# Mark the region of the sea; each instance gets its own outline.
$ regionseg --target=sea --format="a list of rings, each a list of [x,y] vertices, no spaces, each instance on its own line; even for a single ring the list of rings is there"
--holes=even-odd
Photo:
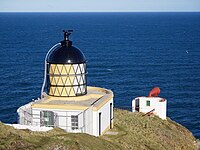
[[[167,99],[167,116],[189,129],[196,138],[200,138],[200,13],[180,13],[118,13],[114,13],[0,13],[0,122],[11,123],[17,122],[18,118],[17,113],[17,108],[39,97],[44,75],[44,58],[49,49],[63,39],[62,29],[72,29],[74,31],[70,37],[74,45],[84,53],[87,59],[87,77],[88,85],[101,87],[109,89],[114,92],[114,107],[119,108],[130,109],[132,100],[139,96],[147,96],[149,92],[153,87],[157,86],[162,90],[159,96]]]

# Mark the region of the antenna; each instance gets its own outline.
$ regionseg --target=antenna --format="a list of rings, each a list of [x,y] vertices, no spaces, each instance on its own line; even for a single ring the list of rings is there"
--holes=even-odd
[[[73,31],[74,30],[63,30],[64,34],[64,41],[69,41],[69,37]]]

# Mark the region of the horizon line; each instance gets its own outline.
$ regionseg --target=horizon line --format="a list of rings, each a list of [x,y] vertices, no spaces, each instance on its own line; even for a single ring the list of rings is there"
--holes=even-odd
[[[170,13],[185,13],[196,12],[200,12],[200,10],[194,10],[192,11],[0,11],[0,13],[152,13],[150,12],[155,13],[167,13],[165,12]]]

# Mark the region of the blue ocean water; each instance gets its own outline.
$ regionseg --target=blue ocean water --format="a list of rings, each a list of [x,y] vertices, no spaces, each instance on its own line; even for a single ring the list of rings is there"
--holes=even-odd
[[[161,97],[165,97],[168,101],[168,110],[167,115],[175,121],[187,127],[198,138],[200,138],[200,37],[200,13],[0,13],[0,88],[0,121],[10,123],[17,121],[17,108],[40,96],[40,91],[43,80],[44,62],[44,58],[47,51],[55,44],[63,39],[63,35],[61,31],[64,29],[75,29],[71,37],[74,44],[83,51],[87,58],[88,76],[88,85],[103,87],[114,90],[115,95],[115,107],[130,106],[134,97],[147,95],[152,87],[157,86],[161,88]]]

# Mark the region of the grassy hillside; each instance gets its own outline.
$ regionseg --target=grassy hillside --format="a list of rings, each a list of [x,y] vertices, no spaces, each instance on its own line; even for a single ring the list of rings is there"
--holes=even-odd
[[[90,135],[84,134],[77,134],[67,133],[60,129],[54,129],[50,131],[46,132],[34,132],[27,130],[17,130],[5,125],[0,122],[0,149],[12,150],[25,149],[23,150],[32,149],[54,149],[58,150],[61,149],[69,150],[73,149],[78,150],[86,149],[98,150],[107,149],[111,150],[122,149],[163,149],[171,150],[176,149],[178,150],[183,149],[195,149],[194,144],[195,139],[191,133],[184,127],[174,122],[168,118],[168,120],[164,121],[155,116],[144,116],[140,113],[132,113],[124,110],[114,109],[115,119],[114,128],[104,135],[100,137],[95,137]]]
[[[167,118],[167,121],[163,120],[156,116],[144,116],[144,114],[140,113],[132,113],[127,111],[116,109],[115,112],[116,117],[115,118],[115,126],[116,127],[112,128],[120,133],[116,136],[104,136],[104,139],[106,139],[115,143],[119,143],[124,149],[159,149],[161,150],[165,149],[170,150],[176,149],[178,150],[183,149],[190,150],[195,149],[194,144],[195,139],[193,136],[191,132],[184,127]]]

